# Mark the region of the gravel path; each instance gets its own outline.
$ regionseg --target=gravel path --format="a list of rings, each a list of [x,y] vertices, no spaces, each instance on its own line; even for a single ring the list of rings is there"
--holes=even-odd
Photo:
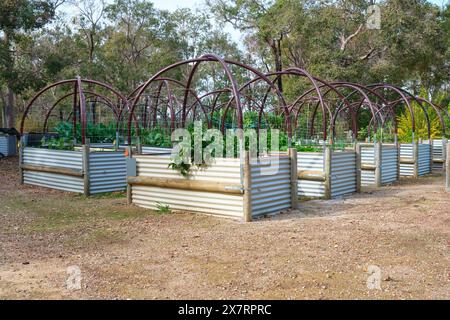
[[[90,198],[46,189],[17,185],[17,159],[0,160],[0,299],[34,299],[45,298],[66,299],[119,298],[170,299],[403,299],[450,299],[450,265],[449,261],[450,219],[450,195],[444,191],[443,176],[435,175],[414,181],[406,179],[399,184],[337,200],[302,202],[300,210],[246,224],[207,216],[184,213],[163,214],[127,205],[123,195],[111,195]],[[81,273],[81,290],[67,289],[68,266],[77,266]],[[381,272],[381,290],[368,290],[367,283],[369,266],[377,266]]]

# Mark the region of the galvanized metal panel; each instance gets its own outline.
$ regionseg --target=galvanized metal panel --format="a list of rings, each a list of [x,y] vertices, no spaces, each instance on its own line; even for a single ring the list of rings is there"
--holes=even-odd
[[[356,153],[353,151],[347,151],[343,152],[333,152],[331,159],[331,197],[337,197],[356,192]]]
[[[132,198],[134,203],[140,206],[154,210],[158,210],[159,206],[169,206],[169,210],[180,211],[184,211],[202,213],[238,218],[242,218],[243,214],[243,195],[234,195],[215,193],[176,189],[163,188],[146,186],[132,186]]]
[[[215,181],[228,182],[231,184],[240,183],[241,179],[240,168],[240,159],[216,158],[213,164],[201,168],[194,167],[190,173],[189,179],[201,181]],[[175,178],[186,179],[178,171],[168,167],[171,162],[169,155],[139,155],[134,157],[137,162],[137,176],[147,176],[163,178]]]
[[[79,170],[83,169],[82,152],[74,151],[52,150],[39,148],[25,147],[23,153],[23,163],[25,164],[41,166],[50,166],[58,168],[65,168]],[[55,189],[80,193],[82,193],[84,184],[82,177],[76,177],[60,174],[24,170],[23,172],[25,184],[35,185]]]
[[[118,191],[122,191],[126,189],[126,158],[123,152],[118,151],[116,152],[92,152],[89,156],[89,173],[90,193],[93,194]]]
[[[84,183],[83,178],[79,177],[74,177],[66,175],[60,174],[41,172],[34,171],[24,170],[23,174],[24,176],[24,183],[27,184],[32,185],[65,191],[73,192],[78,193],[83,193],[84,189]]]
[[[4,155],[5,156],[13,156],[17,154],[17,141],[16,136],[10,135],[0,135],[0,153]]]
[[[187,211],[239,218],[243,217],[243,195],[235,195],[168,188],[164,188],[145,186],[138,186],[136,185],[132,187],[132,201],[137,205],[155,210],[160,206],[168,205],[171,210],[180,211]],[[241,183],[241,170],[240,159],[227,159],[221,158],[216,160],[213,164],[198,170],[193,170],[189,178],[198,181],[211,181],[227,183],[233,185]],[[168,167],[170,160],[170,156],[164,155],[140,155],[135,157],[137,165],[137,172],[138,176],[156,177],[186,179],[179,172]]]
[[[78,170],[82,170],[83,166],[82,159],[82,152],[78,151],[55,150],[40,148],[26,147],[24,149],[23,158],[24,164],[36,165],[43,166],[52,166],[60,168],[66,168]]]
[[[394,145],[388,145],[382,144],[381,169],[381,184],[384,185],[394,182],[398,180],[398,172],[397,168],[398,164],[398,148]]]
[[[297,171],[310,170],[324,172],[324,152],[317,153],[309,152],[298,152]],[[325,194],[325,188],[323,182],[304,180],[298,179],[298,196],[315,197],[323,197]]]
[[[142,153],[145,154],[169,154],[172,152],[172,148],[164,148],[156,147],[142,146]]]
[[[401,144],[400,147],[400,157],[405,159],[409,159],[412,160],[413,158],[413,145],[411,144]],[[413,176],[414,174],[414,165],[412,164],[400,164],[400,175],[403,176]]]
[[[375,150],[374,146],[362,146],[361,149],[361,164],[370,165],[375,165]],[[375,172],[372,170],[361,170],[361,185],[364,186],[374,186],[375,184]]]
[[[257,162],[251,166],[251,178],[252,188],[251,193],[252,215],[253,217],[276,213],[291,208],[291,185],[290,158],[285,155],[281,155],[278,157],[267,157],[259,158]],[[267,166],[266,163],[271,160],[272,166]]]
[[[422,176],[431,173],[431,146],[428,144],[419,144],[419,152],[418,167],[419,173],[418,171],[419,176]]]
[[[435,139],[437,140],[433,140],[433,165],[432,170],[436,170],[441,171],[439,170],[444,170],[444,164],[442,161],[444,157],[443,143],[443,139]],[[429,142],[424,142],[427,143]]]
[[[421,176],[428,174],[431,172],[430,162],[431,152],[430,148],[432,147],[428,144],[418,144],[419,151],[418,152],[418,175]],[[401,150],[400,155],[402,158],[413,159],[413,144],[401,144]],[[414,176],[414,165],[410,164],[400,164],[400,172],[401,176]]]

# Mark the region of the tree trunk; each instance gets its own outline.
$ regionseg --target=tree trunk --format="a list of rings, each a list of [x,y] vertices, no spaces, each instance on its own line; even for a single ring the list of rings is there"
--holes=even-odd
[[[11,128],[15,127],[15,121],[16,115],[15,117],[14,98],[14,94],[13,90],[10,85],[8,85],[7,102],[5,110],[7,121],[7,127]]]
[[[95,98],[93,101],[92,100],[90,105],[91,107],[92,120],[93,124],[96,124],[97,122],[96,108],[96,104],[97,102]]]
[[[0,91],[0,96],[2,104],[1,107],[1,118],[2,120],[0,124],[1,127],[7,127],[6,107],[6,100],[3,91]]]
[[[283,67],[282,65],[281,48],[281,40],[276,40],[275,43],[274,51],[275,55],[275,62],[276,70],[277,72],[281,72]],[[277,81],[277,85],[279,90],[282,94],[283,91],[283,88],[282,77],[280,76]]]

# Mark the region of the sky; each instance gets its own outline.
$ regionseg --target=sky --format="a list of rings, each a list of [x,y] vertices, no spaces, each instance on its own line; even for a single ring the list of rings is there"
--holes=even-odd
[[[194,8],[202,4],[205,1],[197,0],[153,0],[152,2],[154,3],[156,7],[161,8],[159,9],[173,10],[177,9],[179,7],[187,7]],[[430,2],[439,5],[441,5],[446,3],[450,0],[427,0]]]
[[[198,9],[200,10],[205,9],[205,0],[149,0],[153,2],[156,8],[166,10],[173,11],[179,8],[183,8],[187,7],[193,9]],[[232,40],[236,42],[240,47],[242,43],[242,37],[240,32],[232,27],[230,24],[227,24],[224,30],[230,34]],[[444,6],[445,4],[450,2],[450,0],[427,0],[430,2],[440,6]],[[110,0],[105,0],[108,2],[113,2]]]

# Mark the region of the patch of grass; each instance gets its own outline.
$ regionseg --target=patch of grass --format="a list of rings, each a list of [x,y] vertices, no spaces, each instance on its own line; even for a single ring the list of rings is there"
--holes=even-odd
[[[156,203],[157,209],[157,213],[162,214],[166,214],[171,213],[171,210],[169,205],[165,205],[158,202]]]
[[[124,192],[107,192],[109,193],[105,193],[93,195],[92,194],[91,198],[96,199],[117,199],[126,198],[126,193]]]
[[[84,246],[82,247],[91,246],[96,246],[104,244],[111,244],[120,242],[124,240],[124,235],[122,232],[108,228],[102,228],[100,227],[93,230],[88,231],[82,235],[75,238],[71,238],[65,243],[71,246]]]

